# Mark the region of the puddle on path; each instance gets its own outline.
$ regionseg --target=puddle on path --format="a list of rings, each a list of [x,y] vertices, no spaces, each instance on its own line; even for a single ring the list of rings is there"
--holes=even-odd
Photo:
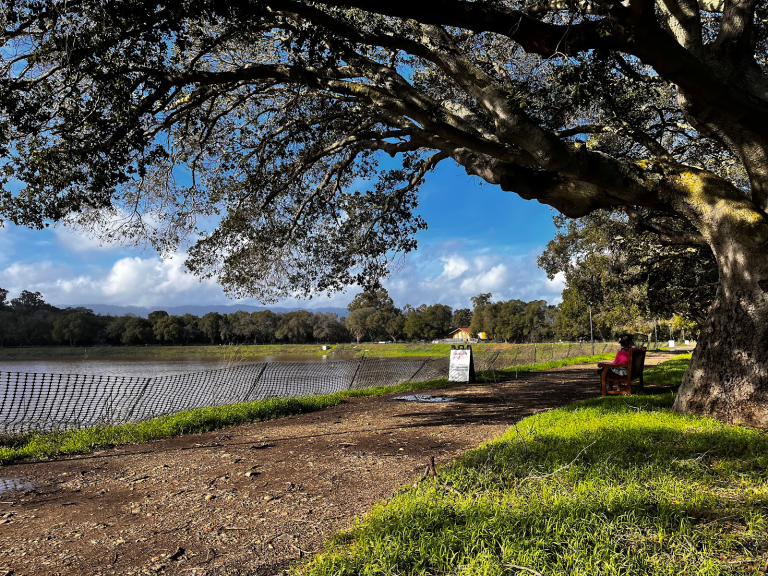
[[[435,403],[450,402],[456,400],[456,398],[452,397],[435,396],[427,395],[411,395],[394,397],[393,399],[399,401],[422,402]]]
[[[15,491],[20,490],[26,491],[31,490],[33,486],[32,482],[27,481],[17,478],[0,478],[0,496],[7,492]]]

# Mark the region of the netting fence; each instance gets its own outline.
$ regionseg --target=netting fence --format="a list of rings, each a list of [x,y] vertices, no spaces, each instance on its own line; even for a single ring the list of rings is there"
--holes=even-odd
[[[277,362],[245,363],[208,371],[151,377],[104,376],[100,375],[11,372],[0,372],[0,434],[16,434],[37,430],[44,431],[80,428],[103,424],[114,424],[141,421],[184,410],[246,402],[275,397],[307,396],[410,382],[424,382],[447,377],[449,358],[425,359],[366,358],[319,363],[313,362]],[[491,349],[475,353],[476,371],[496,369],[548,359],[565,357],[564,350],[556,350],[554,343],[549,351],[545,345],[522,347],[515,353]],[[579,355],[579,348],[569,346],[565,355]],[[608,345],[600,345],[596,352],[604,351]]]

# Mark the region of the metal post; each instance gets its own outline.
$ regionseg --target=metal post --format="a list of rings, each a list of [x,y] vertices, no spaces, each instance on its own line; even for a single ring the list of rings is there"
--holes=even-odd
[[[355,380],[362,366],[365,359],[365,354],[364,352],[360,359],[359,363],[354,373],[349,385],[348,390],[351,390],[355,382]]]
[[[590,325],[591,345],[591,353],[594,357],[595,354],[594,341],[593,327],[592,314],[591,305],[590,303],[589,308]]]

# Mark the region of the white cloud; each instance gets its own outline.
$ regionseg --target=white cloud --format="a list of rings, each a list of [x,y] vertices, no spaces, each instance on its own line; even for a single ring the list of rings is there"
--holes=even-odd
[[[108,274],[100,284],[102,293],[116,303],[131,300],[132,305],[147,305],[166,304],[177,301],[185,303],[197,301],[201,298],[212,298],[216,301],[222,301],[221,288],[211,280],[200,281],[185,270],[183,264],[186,254],[180,253],[166,259],[157,257],[144,259],[139,257],[123,258],[115,262]]]
[[[503,291],[507,284],[508,267],[502,263],[494,265],[488,269],[487,264],[492,259],[486,258],[477,258],[473,268],[474,274],[463,278],[460,285],[461,291],[466,293],[474,291],[475,293],[496,292]]]
[[[222,290],[215,282],[208,280],[201,281],[186,272],[183,266],[184,254],[178,254],[164,260],[158,257],[144,258],[123,258],[115,262],[109,270],[92,267],[88,274],[75,274],[69,266],[48,261],[42,261],[28,264],[16,262],[0,271],[0,285],[9,290],[13,294],[18,294],[21,290],[40,291],[47,302],[58,305],[94,304],[99,303],[146,306],[194,303],[229,303]]]
[[[469,269],[469,264],[465,259],[459,256],[450,256],[448,257],[442,257],[441,260],[443,263],[443,271],[441,276],[449,280],[456,278],[460,276]]]
[[[527,301],[543,299],[553,304],[560,302],[565,279],[560,274],[550,281],[537,265],[538,250],[522,255],[507,255],[490,251],[480,247],[458,246],[454,243],[443,243],[426,248],[409,258],[401,271],[383,283],[398,306],[440,303],[449,305],[454,308],[471,308],[471,296],[491,292],[493,301],[516,299]],[[442,270],[431,275],[427,272],[435,262],[442,262]]]

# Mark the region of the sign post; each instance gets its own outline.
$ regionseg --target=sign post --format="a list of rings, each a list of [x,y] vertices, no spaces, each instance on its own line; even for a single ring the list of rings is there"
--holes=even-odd
[[[475,382],[475,372],[472,354],[472,349],[471,345],[451,345],[449,371],[449,382],[461,382],[470,383]]]

